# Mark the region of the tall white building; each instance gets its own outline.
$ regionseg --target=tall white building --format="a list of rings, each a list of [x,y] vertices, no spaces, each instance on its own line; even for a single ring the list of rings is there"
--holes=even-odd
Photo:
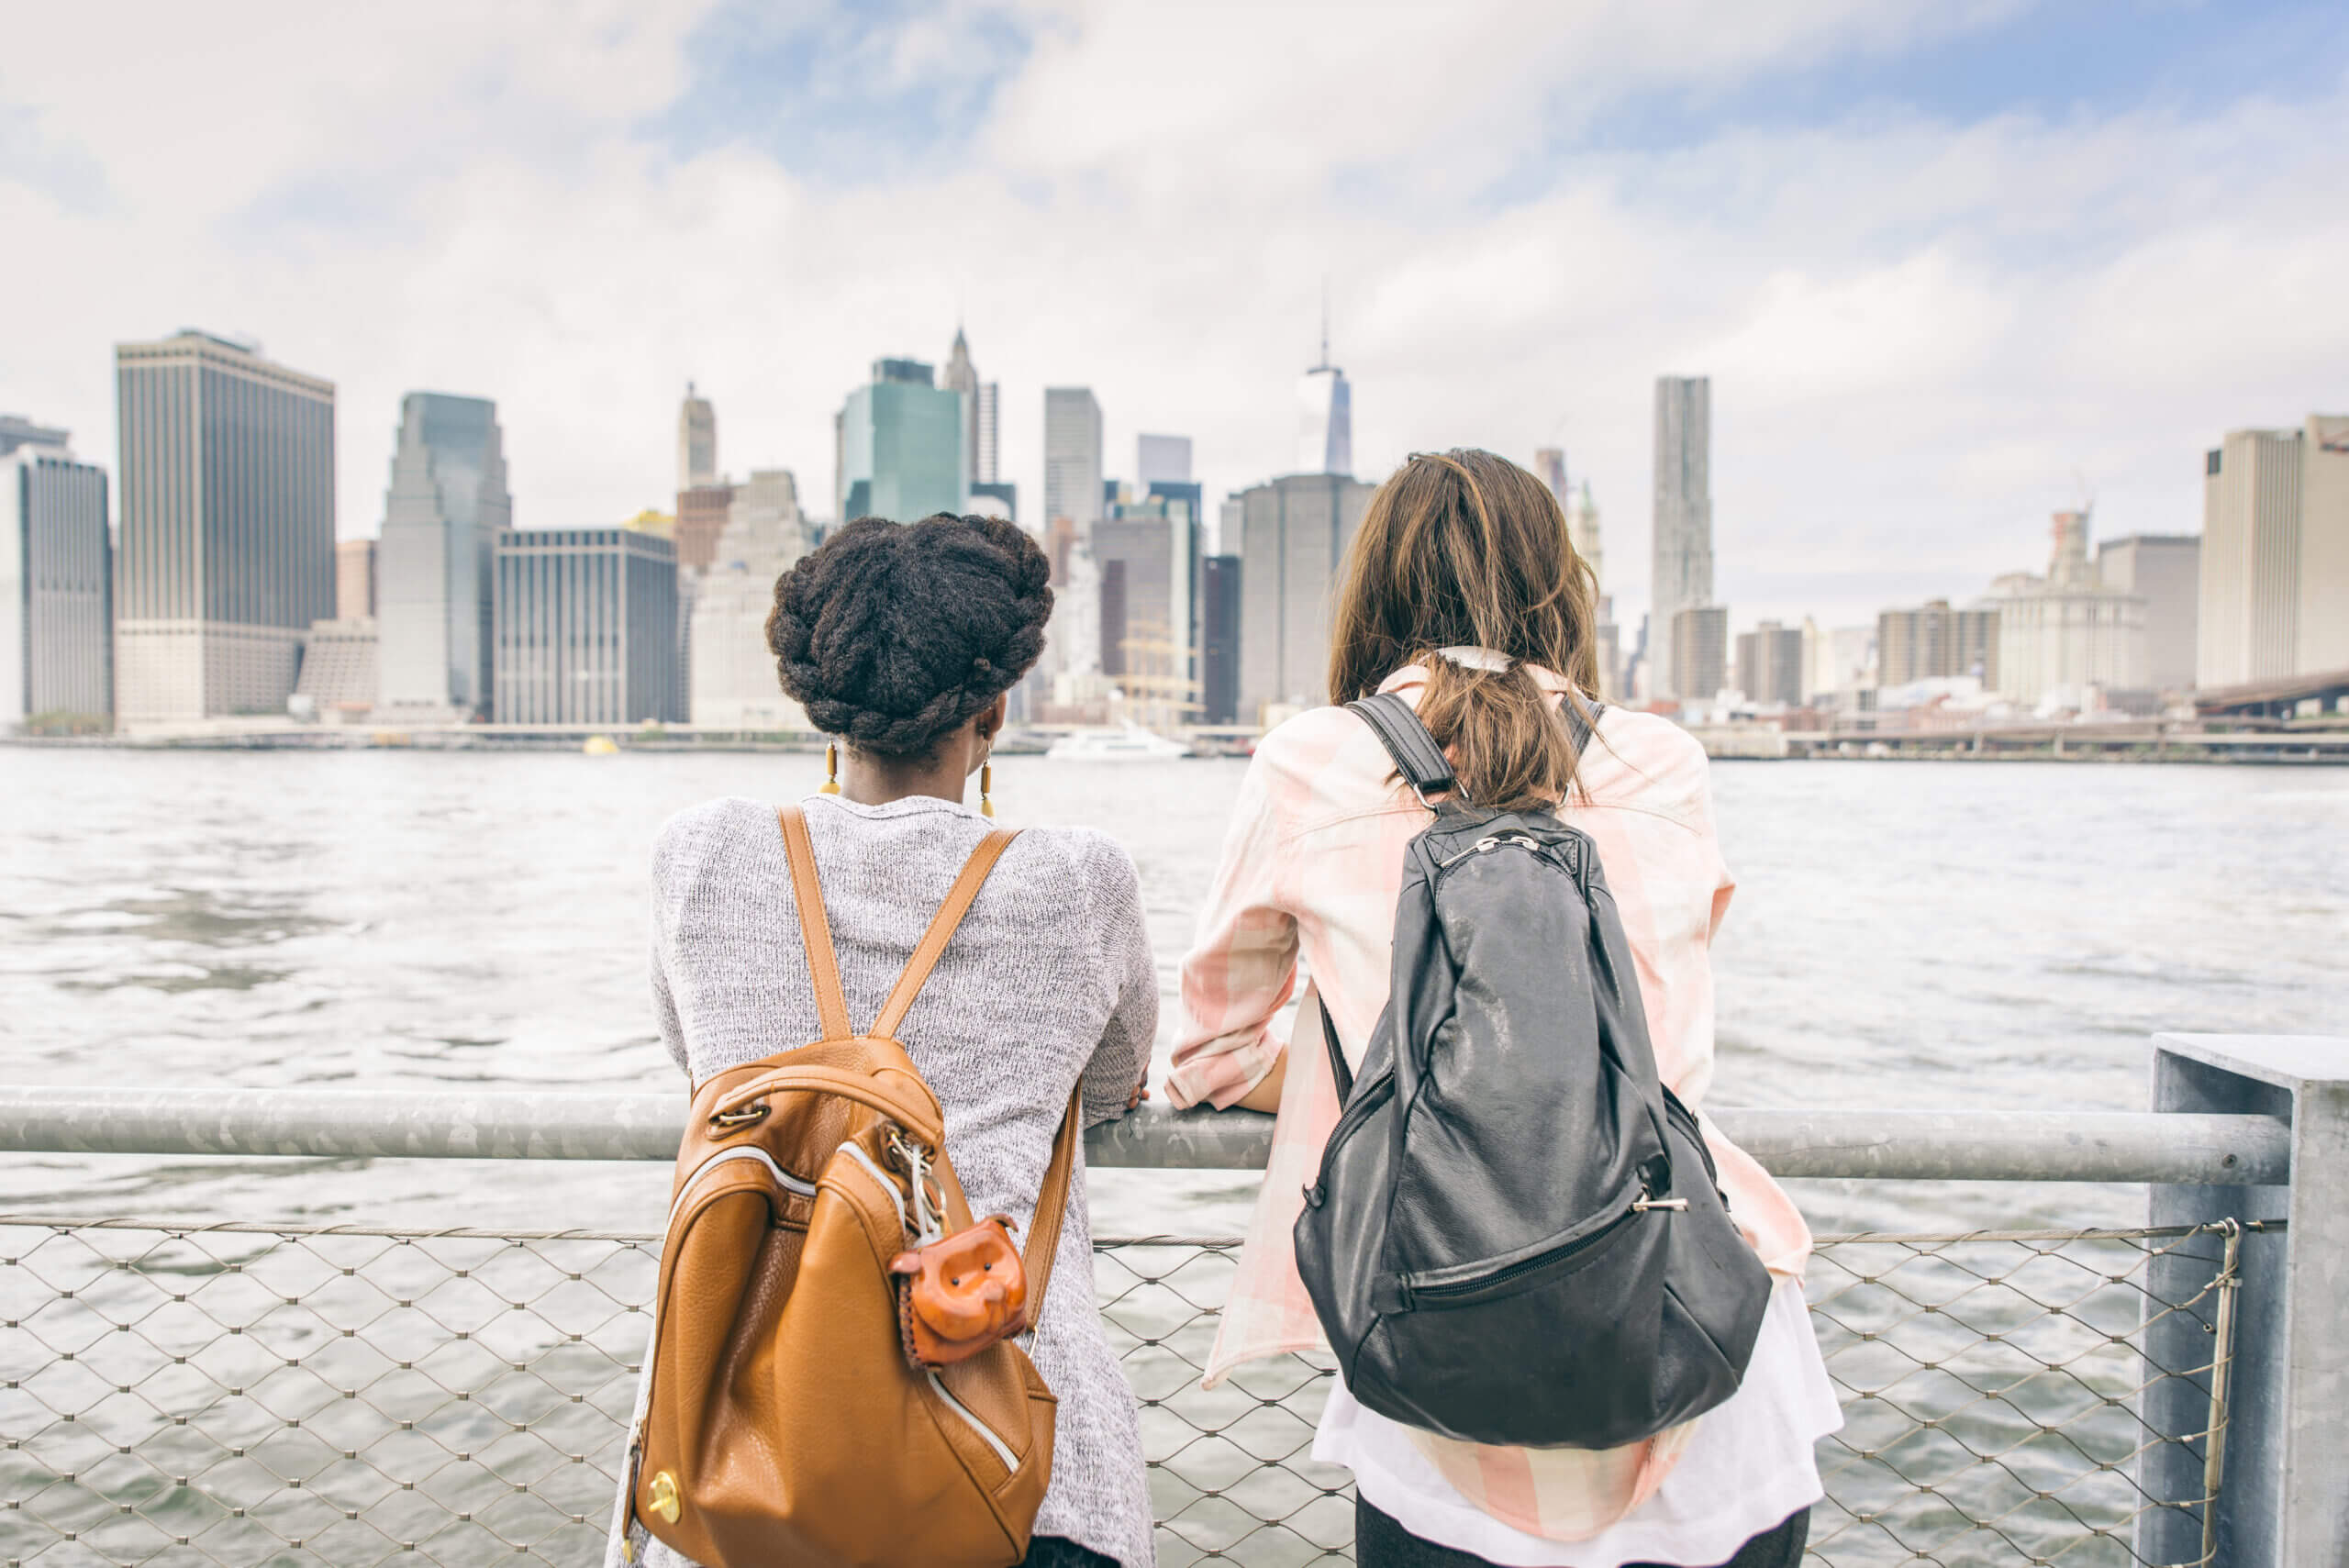
[[[1576,490],[1567,509],[1570,540],[1576,553],[1587,562],[1602,595],[1607,593],[1599,514],[1592,495],[1589,482],[1586,479]]]
[[[1651,591],[1651,626],[1668,629],[1653,651],[1653,696],[1711,698],[1711,690],[1687,690],[1675,661],[1680,639],[1671,632],[1683,610],[1711,606],[1713,595],[1712,516],[1709,491],[1709,379],[1664,376],[1657,379],[1655,392],[1653,515]]]
[[[2011,576],[1999,579],[1985,606],[1998,611],[1998,655],[1994,684],[2003,695],[2021,706],[2086,710],[2094,705],[2090,690],[2141,691],[2149,687],[2145,598],[2101,584],[2087,552],[2090,514],[2084,508],[2054,514],[2050,566],[2046,577]]]
[[[717,434],[713,404],[697,395],[694,384],[689,382],[680,410],[678,432],[678,491],[716,484],[718,480]]]
[[[512,525],[500,427],[493,400],[413,392],[405,396],[377,553],[378,673],[381,707],[416,722],[455,721],[488,712],[491,699],[493,595],[492,563],[497,540]]]
[[[990,381],[978,384],[975,404],[974,482],[994,484],[1002,483],[999,458],[999,384]]]
[[[2147,682],[2158,691],[2182,691],[2195,684],[2200,542],[2199,537],[2139,535],[2102,542],[2097,552],[2097,578],[2102,586],[2146,600]]]
[[[1074,525],[1081,541],[1104,512],[1102,409],[1091,389],[1083,387],[1046,388],[1044,416],[1045,462],[1043,526],[1048,531],[1054,519],[1065,518]]]
[[[2303,432],[2296,430],[2237,430],[2206,455],[2203,543],[2198,627],[2197,684],[2216,687],[2290,675],[2297,668]]]
[[[2308,673],[2349,670],[2349,416],[2310,415],[2304,427],[2304,465],[2301,498],[2299,597],[2297,608],[2298,673]]]
[[[1319,361],[1302,375],[1297,386],[1299,419],[1297,473],[1351,476],[1353,470],[1351,414],[1351,388],[1342,370],[1330,363],[1325,322]]]
[[[333,384],[268,361],[253,344],[188,329],[162,340],[117,346],[118,435],[115,660],[117,716],[129,723],[196,719],[223,715],[282,714],[295,688],[303,640],[312,621],[332,616],[335,606],[335,389]]]
[[[101,467],[74,461],[64,431],[46,429],[10,417],[0,417],[0,728],[44,714],[100,720],[113,712],[112,587],[114,564],[108,528],[107,475]]]
[[[787,470],[755,471],[737,488],[727,525],[718,539],[716,557],[701,579],[692,606],[689,641],[691,722],[697,726],[768,729],[806,728],[805,711],[781,690],[775,660],[765,640],[765,621],[772,608],[775,580],[807,550],[809,531],[798,501],[794,475]]]
[[[2197,684],[2208,688],[2349,668],[2349,416],[2311,415],[2299,429],[2232,431],[2207,456],[2198,617]]]

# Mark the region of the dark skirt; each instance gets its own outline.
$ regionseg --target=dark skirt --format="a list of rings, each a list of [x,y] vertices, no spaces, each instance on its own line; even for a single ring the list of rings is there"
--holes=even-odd
[[[1416,1537],[1374,1506],[1357,1497],[1355,1558],[1358,1568],[1492,1568],[1485,1559]],[[1807,1544],[1809,1512],[1804,1508],[1772,1529],[1748,1540],[1727,1562],[1717,1565],[1626,1564],[1624,1568],[1798,1568]]]

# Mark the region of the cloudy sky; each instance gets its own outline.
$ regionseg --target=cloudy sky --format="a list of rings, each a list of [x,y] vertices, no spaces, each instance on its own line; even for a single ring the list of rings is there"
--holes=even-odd
[[[1004,458],[1029,509],[1040,500],[1042,387],[1090,384],[1107,410],[1109,473],[1130,474],[1138,431],[1190,433],[1211,495],[1283,470],[1294,447],[1293,381],[1313,357],[1325,278],[1365,477],[1419,448],[1564,446],[1602,507],[1608,584],[1634,616],[1646,596],[1652,378],[1664,372],[1713,377],[1717,591],[1738,622],[1812,613],[1832,625],[2044,562],[2047,513],[2091,493],[2099,535],[2199,529],[2199,451],[2223,429],[2349,407],[2349,47],[2331,6],[2177,0],[1454,0],[1423,3],[676,0],[127,5],[95,0],[14,16],[0,59],[0,229],[7,260],[0,408],[72,427],[83,456],[114,462],[110,345],[192,325],[258,337],[273,356],[340,384],[340,533],[376,532],[400,393],[424,387],[496,398],[522,526],[605,524],[664,500],[674,484],[675,403],[689,377],[718,403],[724,467],[790,466],[811,499],[830,495],[830,415],[877,355],[942,357],[959,317],[1007,401]]]

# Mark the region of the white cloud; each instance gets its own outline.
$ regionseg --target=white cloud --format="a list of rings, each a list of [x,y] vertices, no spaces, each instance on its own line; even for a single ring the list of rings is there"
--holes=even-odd
[[[1807,129],[1724,128],[1695,144],[1651,152],[1555,152],[1575,126],[1642,92],[1722,93],[1758,72],[1979,25],[1997,9],[1824,1],[1798,6],[1089,6],[1030,10],[1030,49],[978,122],[886,179],[745,139],[679,154],[644,128],[691,92],[693,6],[140,8],[136,28],[87,8],[54,8],[18,32],[40,75],[0,74],[0,131],[44,150],[40,179],[0,177],[18,306],[0,353],[0,406],[75,425],[84,452],[111,459],[111,343],[192,324],[257,332],[274,354],[340,384],[342,531],[374,529],[400,392],[427,386],[498,398],[525,524],[605,521],[661,499],[673,480],[674,401],[689,375],[718,401],[726,466],[790,465],[818,503],[829,495],[831,411],[881,353],[941,356],[962,308],[983,371],[1006,388],[1006,458],[1031,508],[1040,499],[1041,387],[1093,384],[1108,414],[1110,473],[1129,472],[1136,430],[1188,431],[1212,488],[1252,483],[1286,462],[1291,381],[1311,354],[1326,275],[1366,473],[1417,449],[1475,442],[1520,457],[1554,439],[1597,484],[1615,584],[1634,599],[1644,586],[1650,385],[1658,372],[1714,374],[1720,590],[1736,614],[1854,618],[1929,588],[1960,597],[2042,551],[2045,515],[2087,474],[2105,532],[2199,526],[2198,451],[2221,429],[2344,401],[2349,239],[2322,164],[2345,104],[2243,104],[2207,116],[1945,124],[1880,108]],[[889,89],[978,106],[1001,16],[961,3],[856,56]]]

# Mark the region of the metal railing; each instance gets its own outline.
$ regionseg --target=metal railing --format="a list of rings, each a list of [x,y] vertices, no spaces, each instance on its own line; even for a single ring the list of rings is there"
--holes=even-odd
[[[1820,1237],[1807,1297],[1846,1423],[1819,1451],[1827,1496],[1813,1515],[1812,1559],[1827,1563],[2266,1564],[2312,1561],[2348,1540],[2343,1447],[2299,1440],[2338,1416],[2344,1308],[2325,1285],[2347,1248],[2331,1193],[2349,1134],[2349,1045],[2164,1037],[2154,1115],[2065,1116],[1720,1111],[1721,1126],[1781,1175],[2154,1183],[2153,1223],[2133,1229]],[[657,1236],[153,1223],[23,1216],[0,1218],[0,1565],[597,1562],[657,1264]],[[1312,1433],[1333,1373],[1308,1357],[1253,1363],[1211,1392],[1197,1385],[1237,1255],[1223,1238],[1102,1239],[1094,1263],[1104,1318],[1141,1404],[1161,1562],[1284,1564],[1351,1556],[1352,1504],[1344,1473],[1311,1460]],[[0,1150],[661,1160],[675,1148],[675,1105],[650,1097],[252,1094],[0,1089]],[[1096,1130],[1087,1146],[1095,1165],[1244,1167],[1262,1162],[1263,1119],[1152,1115]]]
[[[516,1092],[480,1094],[402,1090],[148,1089],[109,1086],[0,1086],[0,1151],[195,1155],[674,1161],[685,1114],[680,1095]],[[1731,1139],[1782,1178],[1977,1179],[2250,1185],[2283,1183],[2291,1162],[2287,1127],[2273,1116],[2091,1112],[1796,1110],[1731,1108],[1708,1112]],[[1146,1105],[1131,1116],[1087,1131],[1087,1162],[1094,1168],[1263,1169],[1271,1145],[1272,1118],[1245,1112],[1170,1111]]]
[[[657,1268],[657,1235],[219,1225],[198,1228],[7,1217],[0,1237],[0,1562],[166,1564],[582,1563],[599,1562]],[[2205,1228],[1823,1238],[1814,1267],[1812,1315],[1848,1423],[1820,1451],[1829,1496],[1815,1515],[1813,1557],[1824,1562],[2129,1564],[2139,1518],[2154,1509],[2188,1515],[2202,1538],[2215,1485],[2181,1498],[2153,1497],[2136,1478],[2148,1449],[2196,1440],[2153,1432],[2137,1412],[2145,1388],[2165,1378],[2204,1379],[2225,1362],[2238,1232]],[[1104,1319],[1141,1406],[1162,1565],[1350,1559],[1353,1517],[1345,1472],[1309,1458],[1331,1371],[1305,1356],[1250,1364],[1213,1392],[1198,1386],[1238,1247],[1229,1239],[1104,1239],[1094,1271]],[[2149,1361],[2144,1329],[2174,1314],[2210,1329],[2211,1361],[2169,1371]],[[2151,1260],[2199,1246],[2215,1254],[2199,1288],[2171,1301],[2148,1287]]]

